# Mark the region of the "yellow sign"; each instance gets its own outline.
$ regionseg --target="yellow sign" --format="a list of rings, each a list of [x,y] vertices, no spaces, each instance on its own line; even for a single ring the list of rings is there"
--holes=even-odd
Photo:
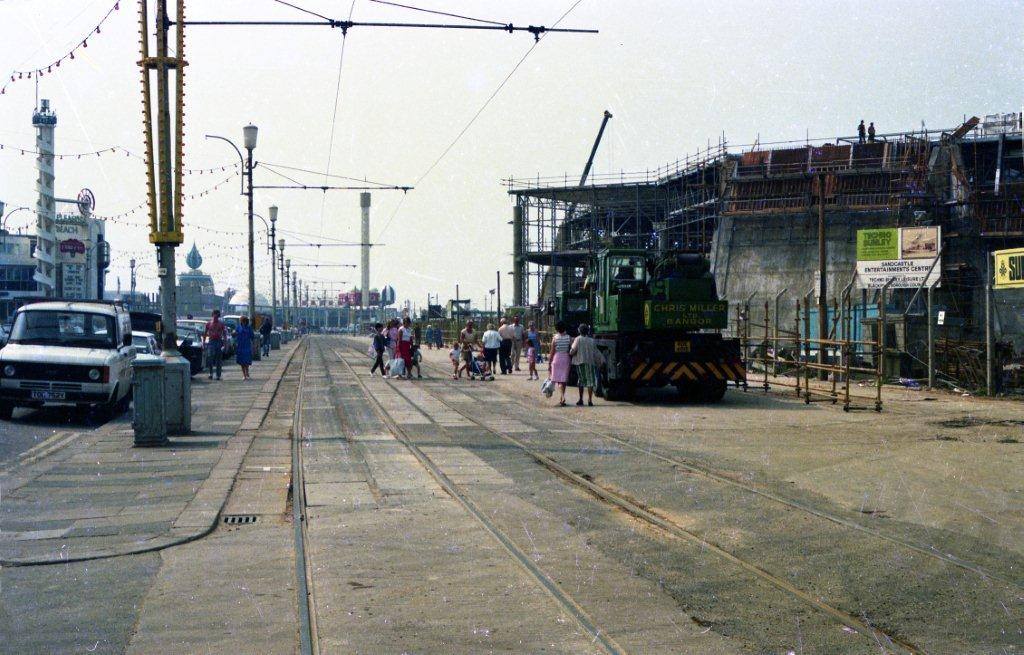
[[[995,276],[993,288],[1000,289],[1024,287],[1024,248],[1018,248],[993,252]]]

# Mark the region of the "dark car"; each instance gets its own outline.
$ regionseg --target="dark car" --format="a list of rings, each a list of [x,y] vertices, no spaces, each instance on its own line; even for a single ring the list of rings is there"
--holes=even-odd
[[[189,332],[184,335],[178,334],[178,351],[190,362],[190,373],[194,376],[203,370],[203,350],[201,340]],[[131,311],[130,315],[133,330],[150,332],[157,336],[158,341],[162,344],[162,318],[160,314],[149,312]]]

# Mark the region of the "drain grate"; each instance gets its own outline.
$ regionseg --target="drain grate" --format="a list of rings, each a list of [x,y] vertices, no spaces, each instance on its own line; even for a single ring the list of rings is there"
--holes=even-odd
[[[257,515],[225,515],[223,518],[223,524],[235,525],[250,524],[257,522]]]

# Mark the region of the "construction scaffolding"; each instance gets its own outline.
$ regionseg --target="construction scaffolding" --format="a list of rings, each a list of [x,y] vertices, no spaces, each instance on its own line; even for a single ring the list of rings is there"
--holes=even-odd
[[[573,266],[573,262],[584,259],[586,254],[612,246],[649,249],[659,248],[676,253],[708,253],[713,239],[727,156],[725,142],[662,168],[635,174],[592,175],[585,186],[574,185],[566,176],[561,178],[509,179],[504,181],[515,200],[513,216],[514,244],[514,304],[518,306],[554,299],[556,292],[577,290],[583,285],[582,270]]]

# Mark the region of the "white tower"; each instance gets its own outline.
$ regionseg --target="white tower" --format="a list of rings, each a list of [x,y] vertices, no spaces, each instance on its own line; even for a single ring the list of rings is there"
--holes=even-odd
[[[33,125],[37,130],[36,144],[37,156],[36,163],[38,174],[36,187],[38,194],[36,211],[37,217],[36,231],[37,241],[34,256],[38,264],[33,278],[38,284],[40,294],[46,297],[53,297],[55,288],[55,260],[56,256],[54,182],[54,136],[57,117],[50,109],[48,100],[42,98],[39,110],[33,113]]]
[[[361,214],[361,290],[362,294],[361,305],[363,308],[370,306],[369,280],[370,276],[369,268],[370,264],[370,215],[371,195],[368,191],[360,194]]]

